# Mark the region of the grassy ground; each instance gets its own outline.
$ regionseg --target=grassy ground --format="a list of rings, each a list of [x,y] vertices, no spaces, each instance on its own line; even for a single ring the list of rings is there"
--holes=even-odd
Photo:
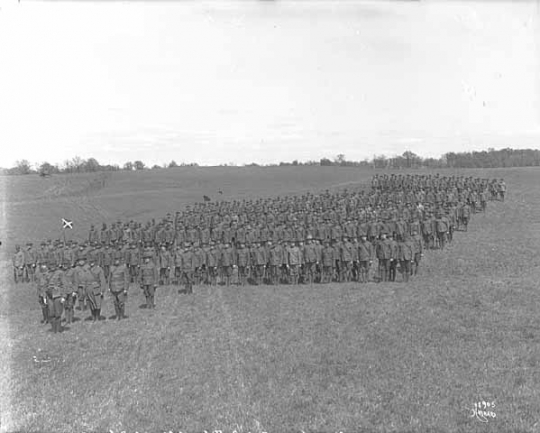
[[[324,285],[294,287],[196,288],[193,296],[179,295],[173,287],[158,288],[156,311],[140,308],[144,297],[134,285],[128,298],[128,319],[119,323],[110,319],[114,310],[108,298],[102,314],[108,318],[95,325],[84,320],[86,315],[76,311],[79,320],[58,336],[39,323],[40,312],[31,286],[2,284],[2,305],[9,305],[1,317],[4,346],[0,356],[9,366],[2,378],[2,430],[7,431],[199,431],[220,429],[226,432],[357,431],[539,432],[540,382],[540,322],[538,318],[540,267],[540,205],[539,172],[533,168],[468,172],[488,177],[506,177],[510,192],[507,202],[490,204],[487,215],[474,217],[467,234],[458,233],[448,250],[427,253],[421,274],[408,284]],[[176,190],[166,172],[120,174],[107,179],[107,185],[80,198],[103,208],[113,217],[147,218],[155,213],[155,205],[167,212],[172,196],[183,202],[224,185],[241,196],[264,195],[330,188],[369,178],[371,172],[307,169],[300,175],[291,169],[193,170],[180,179],[185,188]],[[68,198],[40,199],[42,192],[18,179],[9,178],[9,197],[1,203],[9,221],[2,228],[10,245],[15,239],[37,239],[34,226],[53,231],[55,222],[48,221]],[[475,400],[496,401],[496,418],[485,424],[470,416]],[[133,194],[128,202],[116,195],[123,187]],[[10,270],[4,259],[1,270],[3,280],[7,283]],[[75,177],[69,188],[77,189],[82,177]],[[166,188],[159,196],[151,191]]]

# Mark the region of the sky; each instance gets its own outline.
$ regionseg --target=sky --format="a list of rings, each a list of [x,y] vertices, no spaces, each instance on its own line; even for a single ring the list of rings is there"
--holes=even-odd
[[[202,165],[260,163],[331,158],[340,153],[352,160],[399,154],[408,149],[422,156],[439,156],[450,151],[484,150],[491,147],[540,148],[540,7],[538,1],[340,1],[310,0],[162,1],[62,1],[4,0],[0,5],[0,167],[10,167],[23,158],[37,164],[46,161],[59,164],[75,156],[96,158],[102,164],[121,164],[140,159],[148,165],[179,162],[197,162]]]

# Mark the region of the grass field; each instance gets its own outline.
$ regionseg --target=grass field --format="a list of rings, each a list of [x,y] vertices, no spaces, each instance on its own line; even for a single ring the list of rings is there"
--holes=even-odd
[[[408,283],[223,288],[196,287],[194,296],[179,295],[173,287],[158,288],[155,311],[142,310],[143,296],[135,285],[131,289],[127,307],[128,321],[107,320],[115,313],[109,298],[102,313],[108,319],[92,325],[80,311],[76,311],[77,320],[63,334],[51,334],[50,328],[39,324],[40,312],[32,286],[11,284],[9,260],[14,243],[59,236],[61,216],[74,220],[76,228],[119,218],[145,221],[201,199],[203,194],[230,199],[350,187],[366,182],[373,173],[369,170],[312,167],[286,168],[192,168],[135,173],[116,173],[100,179],[100,174],[50,177],[0,177],[2,224],[2,281],[1,298],[2,364],[2,431],[47,432],[169,431],[306,432],[531,432],[540,431],[540,321],[537,309],[540,304],[540,172],[535,169],[475,170],[456,172],[474,176],[505,178],[510,191],[506,202],[489,203],[487,215],[475,215],[467,234],[458,232],[448,250],[427,252],[420,275]],[[496,418],[484,424],[471,416],[474,401],[496,402]]]

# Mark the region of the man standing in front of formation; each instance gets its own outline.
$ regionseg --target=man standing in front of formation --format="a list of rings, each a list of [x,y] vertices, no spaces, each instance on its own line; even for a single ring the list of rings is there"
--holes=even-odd
[[[115,306],[116,319],[119,320],[125,318],[125,303],[128,292],[130,277],[130,273],[126,265],[120,262],[119,258],[116,258],[110,271],[109,285],[109,289],[113,298],[114,308]]]

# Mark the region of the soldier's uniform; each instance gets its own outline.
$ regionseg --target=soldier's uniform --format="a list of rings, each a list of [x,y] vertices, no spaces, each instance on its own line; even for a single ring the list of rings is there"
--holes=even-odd
[[[363,283],[368,282],[369,278],[369,269],[373,259],[373,245],[367,240],[367,236],[363,234],[361,242],[358,245],[358,252],[359,274],[359,281]]]
[[[128,292],[130,279],[130,273],[126,265],[118,261],[111,268],[109,283],[109,289],[112,296],[117,320],[125,318],[125,304]]]
[[[410,239],[408,235],[405,235],[403,241],[399,243],[399,257],[400,265],[402,276],[404,282],[408,282],[414,260],[414,252],[415,248],[414,244]]]
[[[38,300],[40,306],[42,311],[42,319],[41,323],[48,323],[49,319],[48,318],[47,291],[49,280],[49,273],[46,264],[42,264],[36,272],[35,278]]]
[[[337,260],[337,255],[335,249],[330,245],[328,241],[324,241],[324,246],[321,252],[321,263],[323,268],[322,271],[322,283],[328,283],[332,282],[332,278],[334,273],[336,258]]]
[[[14,278],[15,283],[23,282],[25,262],[25,256],[19,245],[16,245],[16,251],[13,256],[12,262],[13,266]]]
[[[48,318],[52,326],[53,333],[62,332],[61,322],[61,318],[63,311],[63,304],[65,300],[65,292],[68,286],[63,271],[60,269],[56,268],[56,264],[51,264],[49,267],[49,273],[47,291]]]
[[[140,283],[144,293],[146,300],[146,305],[149,310],[155,308],[154,298],[155,294],[155,290],[158,284],[159,276],[157,266],[150,260],[152,255],[146,254],[143,256],[144,262],[140,268]]]

